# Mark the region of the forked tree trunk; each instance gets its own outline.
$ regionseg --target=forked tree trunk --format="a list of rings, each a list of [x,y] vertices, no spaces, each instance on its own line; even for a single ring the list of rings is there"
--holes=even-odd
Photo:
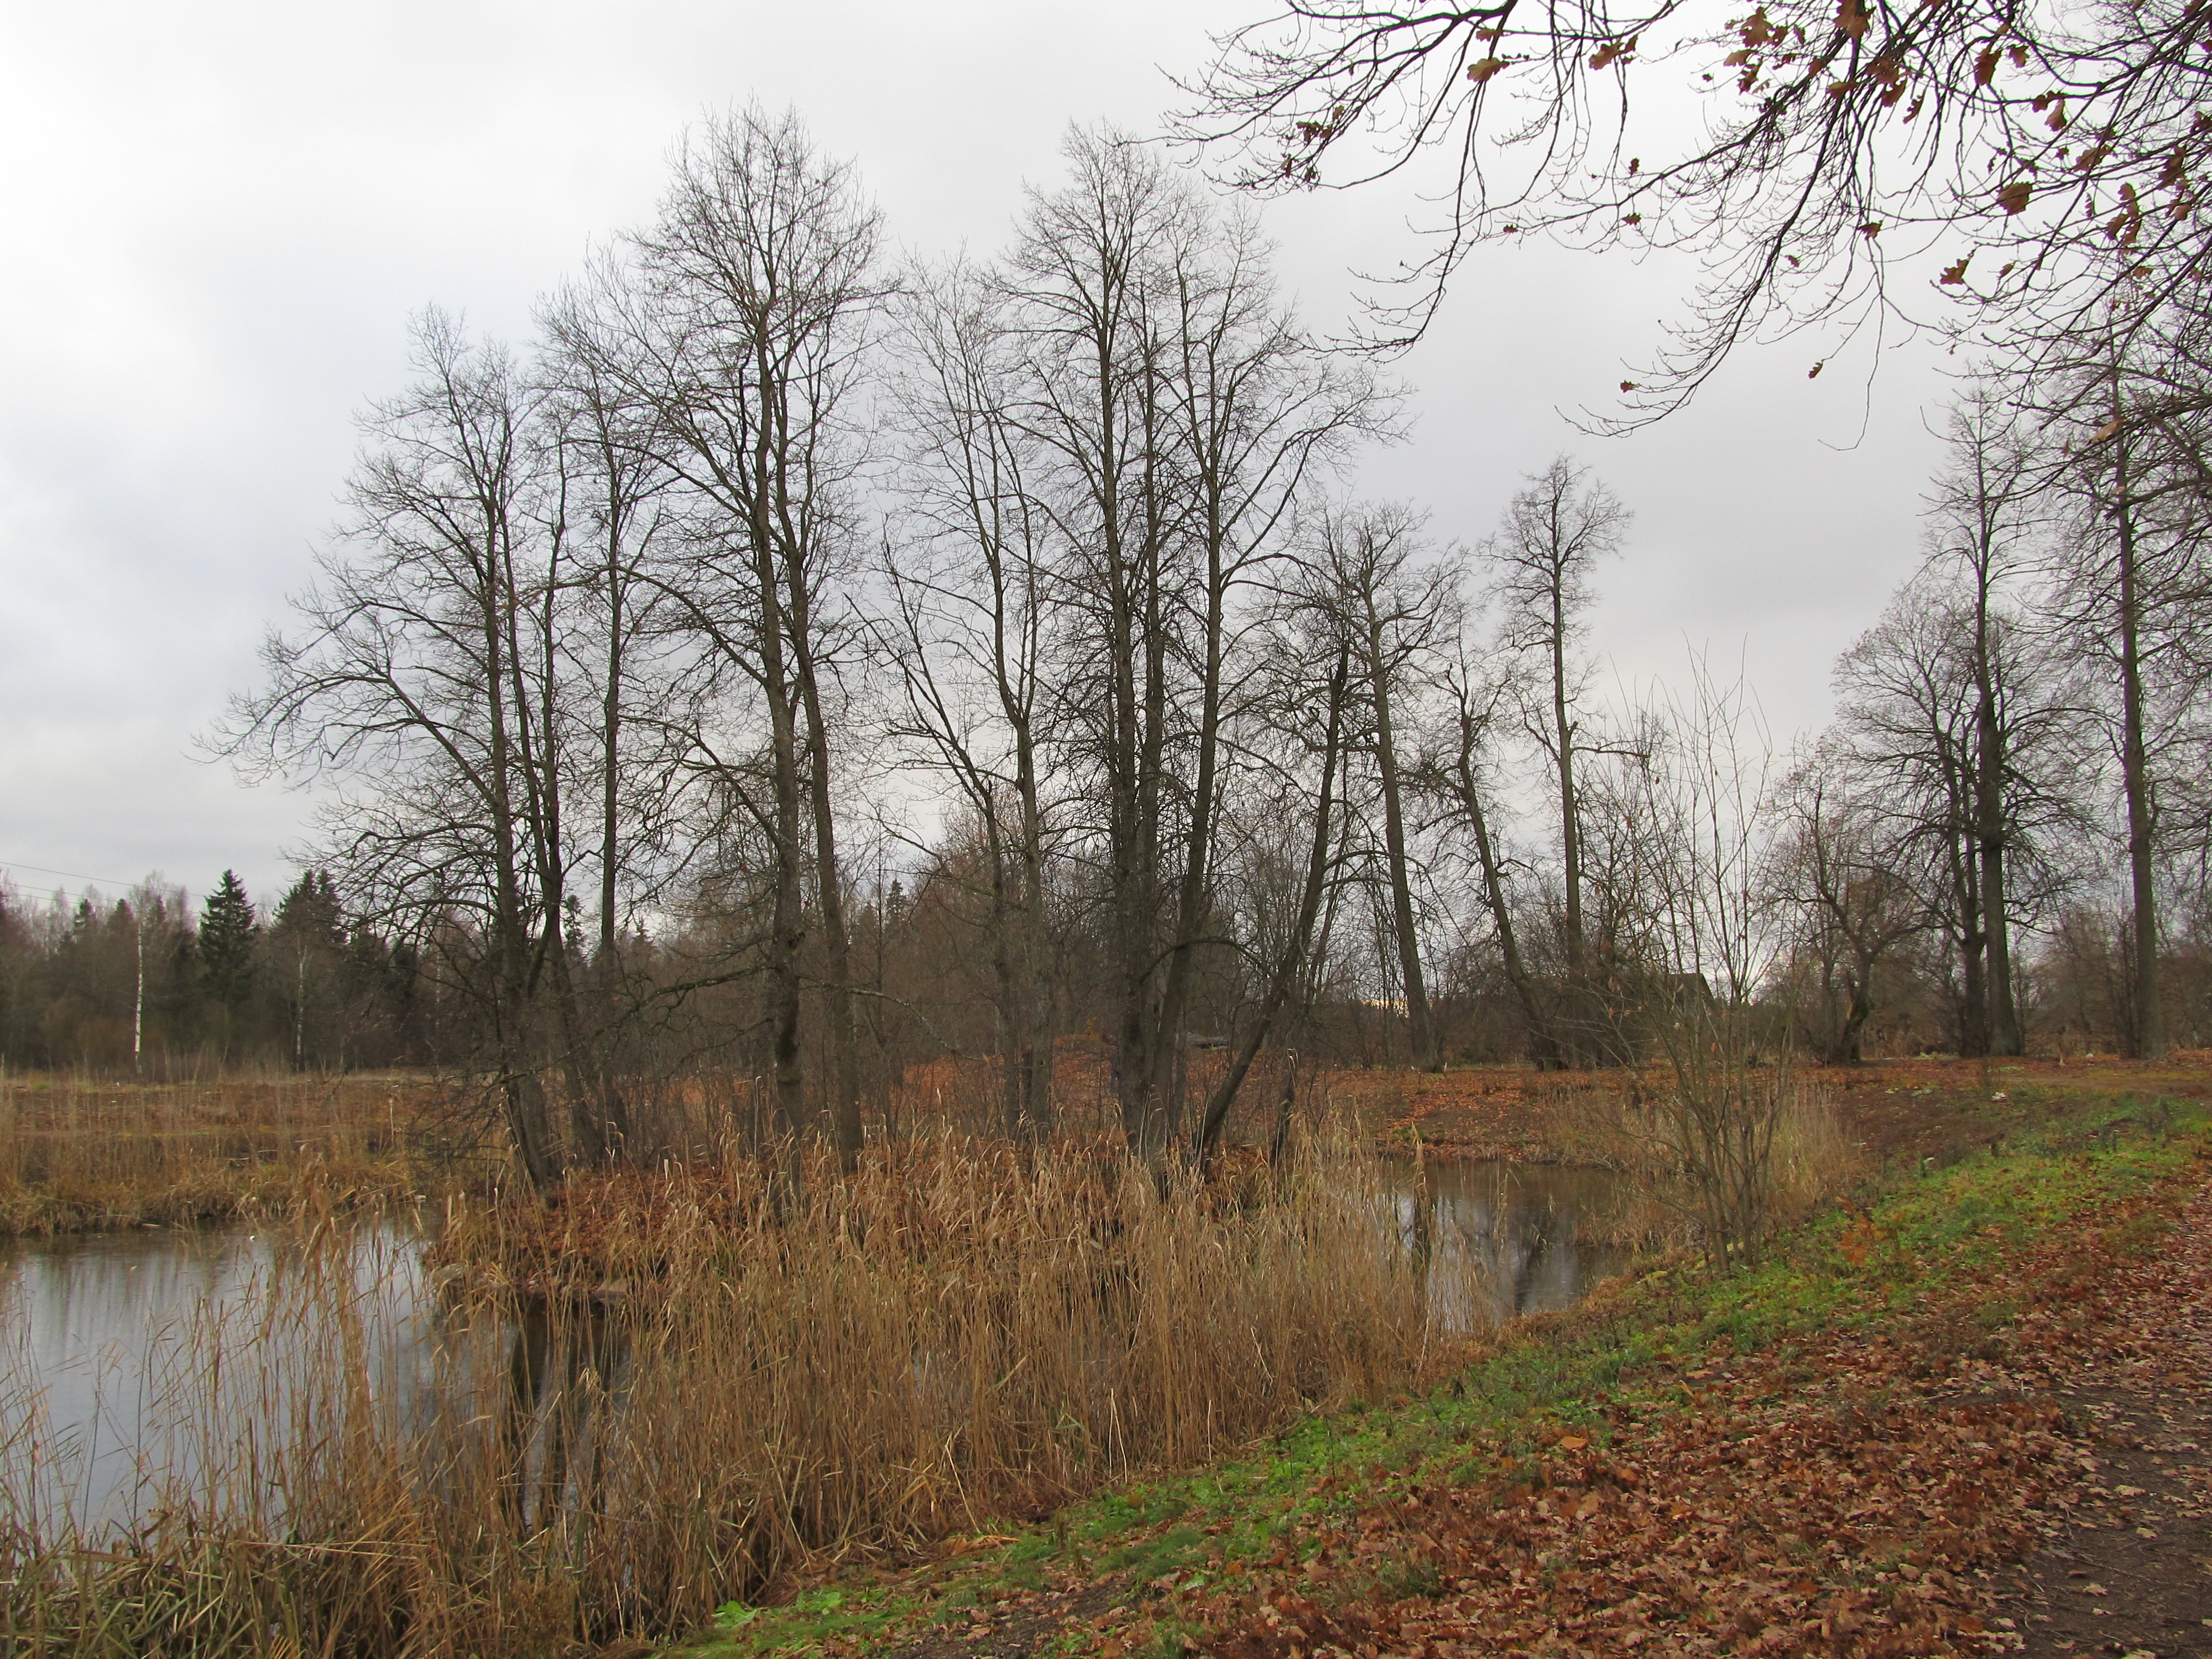
[[[1395,747],[1389,671],[1383,659],[1382,641],[1370,590],[1367,596],[1365,655],[1376,719],[1376,755],[1382,794],[1386,860],[1391,892],[1395,941],[1406,1001],[1413,1061],[1417,1069],[1440,1071],[1441,1056],[1422,969],[1404,826],[1403,795]]]
[[[1299,907],[1291,933],[1252,1024],[1206,1104],[1198,1136],[1198,1157],[1201,1168],[1210,1161],[1220,1140],[1231,1109],[1247,1074],[1304,971],[1328,882],[1330,861],[1332,789],[1340,756],[1344,705],[1350,666],[1349,650],[1340,650],[1329,686],[1323,761],[1312,837]]]

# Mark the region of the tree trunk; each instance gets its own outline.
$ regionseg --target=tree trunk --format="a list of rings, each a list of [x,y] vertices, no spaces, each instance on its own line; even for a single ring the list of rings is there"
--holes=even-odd
[[[1856,962],[1850,981],[1848,1006],[1826,1060],[1830,1065],[1856,1066],[1863,1063],[1863,1031],[1873,1010],[1871,990],[1872,963],[1863,960]]]
[[[1585,967],[1583,902],[1583,875],[1578,805],[1574,773],[1574,726],[1569,713],[1566,684],[1567,636],[1565,631],[1565,594],[1556,581],[1552,591],[1553,614],[1550,642],[1553,714],[1564,866],[1565,946],[1570,979],[1579,981]]]
[[[853,983],[850,969],[850,950],[836,842],[830,766],[830,746],[810,647],[803,641],[794,644],[794,657],[807,727],[817,901],[822,918],[827,982],[823,990],[828,1047],[823,1088],[833,1139],[843,1170],[855,1169],[864,1138],[857,1084]],[[804,626],[804,606],[794,606],[793,617]]]
[[[1251,1027],[1205,1107],[1199,1138],[1199,1159],[1201,1168],[1209,1162],[1219,1141],[1231,1108],[1276,1018],[1302,974],[1321,908],[1329,866],[1332,787],[1340,757],[1344,702],[1350,663],[1349,652],[1340,650],[1329,688],[1323,763],[1316,812],[1316,822],[1298,913],[1292,933]]]
[[[1528,1024],[1532,1059],[1540,1071],[1558,1069],[1564,1064],[1562,1054],[1534,983],[1522,957],[1504,885],[1502,866],[1487,826],[1486,816],[1472,768],[1474,738],[1472,717],[1462,713],[1462,739],[1453,781],[1474,838],[1488,906],[1498,934],[1504,968]]]
[[[1978,848],[1972,832],[1962,832],[1954,836],[1953,855],[1954,890],[1959,915],[1962,993],[1960,1013],[1959,1050],[1961,1058],[1978,1058],[1987,1053],[1987,998],[1984,972],[1986,939],[1982,920],[1982,897],[1979,889]]]
[[[2014,1056],[2024,1051],[2014,990],[2006,896],[2006,852],[2008,844],[2004,734],[1998,709],[1988,607],[1987,550],[1978,573],[1974,672],[1977,705],[1974,807],[1980,858],[1981,912],[1987,964],[1985,1049],[1990,1055]]]
[[[1225,602],[1224,577],[1218,538],[1209,538],[1196,778],[1193,791],[1188,834],[1160,1005],[1160,1046],[1154,1054],[1156,1091],[1171,1059],[1176,1070],[1163,1132],[1172,1136],[1180,1108],[1187,1006],[1194,953],[1206,909],[1218,763],[1223,635]],[[1164,706],[1158,714],[1164,726]]]
[[[1419,1069],[1433,1072],[1442,1070],[1440,1048],[1434,1030],[1422,969],[1404,832],[1401,789],[1393,731],[1389,678],[1371,591],[1367,596],[1366,657],[1376,717],[1376,750],[1382,795],[1386,854],[1398,954],[1407,1006],[1413,1063]]]
[[[1018,787],[1022,812],[1021,908],[1024,985],[1029,1001],[1020,1054],[1024,1073],[1022,1109],[1024,1133],[1040,1140],[1052,1132],[1056,1115],[1054,1097],[1054,1030],[1051,973],[1051,947],[1045,883],[1042,815],[1039,805],[1034,760],[1025,725],[1018,736]]]
[[[805,1119],[805,1074],[801,1041],[801,958],[805,927],[802,878],[800,769],[794,712],[787,683],[785,653],[787,638],[773,542],[767,512],[771,471],[767,432],[764,425],[752,459],[757,475],[750,528],[758,630],[758,674],[770,720],[775,882],[772,931],[768,950],[769,1018],[774,1079],[774,1132],[784,1164],[776,1197],[780,1209],[794,1204],[802,1182],[801,1135]]]
[[[2128,818],[2128,845],[2133,910],[2135,1003],[2133,1047],[2136,1059],[2163,1057],[2166,1048],[2158,947],[2159,935],[2154,865],[2155,817],[2146,754],[2140,647],[2141,600],[2134,524],[2128,474],[2129,458],[2116,363],[2113,376],[2114,434],[2123,725],[2122,766]]]

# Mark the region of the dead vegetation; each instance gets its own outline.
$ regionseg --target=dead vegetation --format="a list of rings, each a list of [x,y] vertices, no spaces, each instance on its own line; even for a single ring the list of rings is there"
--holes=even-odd
[[[765,1195],[773,1164],[669,1176],[658,1192],[613,1181],[532,1219],[457,1203],[439,1255],[448,1314],[413,1322],[392,1314],[395,1259],[366,1273],[336,1226],[232,1316],[194,1328],[160,1392],[174,1419],[150,1439],[131,1519],[113,1528],[70,1503],[72,1449],[37,1430],[36,1377],[13,1376],[4,1417],[16,1430],[0,1466],[0,1626],[40,1653],[543,1654],[572,1640],[682,1630],[811,1561],[901,1553],[998,1517],[1032,1516],[1127,1472],[1194,1462],[1316,1408],[1409,1386],[1454,1349],[1427,1315],[1431,1302],[1464,1303],[1400,1233],[1381,1161],[1340,1127],[1296,1136],[1285,1163],[1158,1190],[1143,1165],[1103,1157],[1023,1160],[944,1133],[870,1152],[848,1180],[811,1179],[781,1219]],[[534,1261],[557,1273],[573,1249],[595,1275],[582,1294],[516,1297]]]
[[[0,1075],[0,1236],[222,1220],[329,1202],[394,1197],[419,1189],[426,1172],[410,1154],[410,1139],[426,1091],[421,1080],[395,1074],[359,1074],[331,1078],[279,1073],[149,1085],[65,1074]]]

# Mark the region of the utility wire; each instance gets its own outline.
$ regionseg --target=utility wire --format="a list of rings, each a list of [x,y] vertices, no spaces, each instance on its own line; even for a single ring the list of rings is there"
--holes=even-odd
[[[130,888],[138,885],[138,882],[131,882],[14,862],[0,858],[0,870],[21,870],[90,882],[106,886]]]

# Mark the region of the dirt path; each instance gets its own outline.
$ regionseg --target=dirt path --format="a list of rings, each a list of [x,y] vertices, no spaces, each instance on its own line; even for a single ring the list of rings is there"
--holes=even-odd
[[[2098,1321],[2100,1338],[2020,1377],[2023,1384],[2050,1389],[2076,1424],[2084,1445],[2078,1480],[2058,1496],[2035,1553],[2008,1577],[1998,1607],[2021,1638],[2017,1650],[2035,1656],[2094,1653],[2212,1656],[2212,1194],[2201,1193],[2185,1212],[2167,1251],[2128,1272]]]

